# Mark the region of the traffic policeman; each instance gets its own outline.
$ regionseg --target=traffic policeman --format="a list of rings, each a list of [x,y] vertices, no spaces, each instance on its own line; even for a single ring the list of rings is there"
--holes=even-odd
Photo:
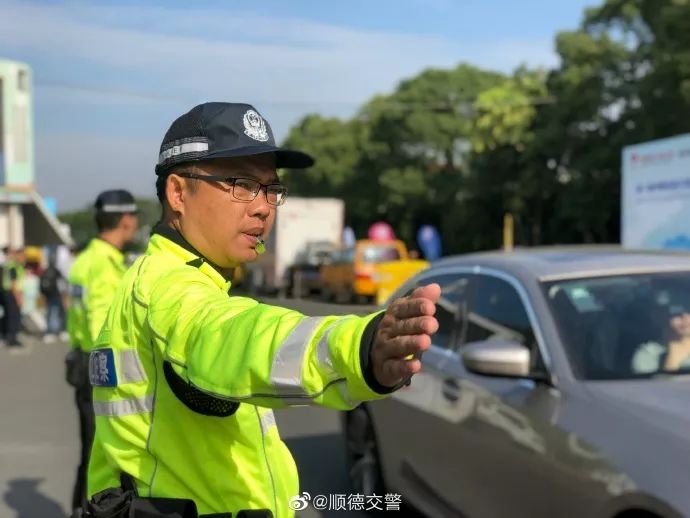
[[[409,297],[396,300],[386,311],[366,316],[308,317],[298,312],[229,293],[232,270],[240,264],[256,260],[270,232],[277,208],[286,201],[287,192],[276,173],[277,168],[301,169],[311,166],[314,160],[302,152],[277,148],[268,122],[250,104],[208,103],[197,106],[174,121],[163,139],[156,168],[158,196],[163,206],[163,220],[155,227],[147,249],[125,275],[91,354],[89,364],[97,426],[89,467],[90,516],[198,516],[231,517],[251,515],[286,518],[294,515],[288,501],[299,492],[296,466],[276,427],[273,409],[310,403],[336,409],[351,409],[363,401],[382,398],[404,385],[422,366],[417,356],[430,346],[430,335],[436,331],[435,303],[441,292],[437,284],[419,288]]]
[[[7,249],[7,258],[3,270],[3,278],[2,278],[4,297],[4,333],[7,344],[13,351],[21,350],[22,345],[19,339],[19,333],[21,329],[24,284],[25,276],[25,255],[23,249]]]
[[[75,388],[75,397],[80,421],[81,455],[72,497],[73,509],[82,507],[86,496],[86,474],[88,466],[88,456],[92,441],[95,426],[91,399],[91,389],[88,378],[88,355],[104,321],[117,287],[126,271],[126,267],[122,249],[134,236],[138,226],[137,209],[133,195],[124,190],[111,190],[100,193],[95,202],[95,217],[98,234],[77,257],[69,272],[70,293],[67,319],[71,350],[67,357],[67,379]]]

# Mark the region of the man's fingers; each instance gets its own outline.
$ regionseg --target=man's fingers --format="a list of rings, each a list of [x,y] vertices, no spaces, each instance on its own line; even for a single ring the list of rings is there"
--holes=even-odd
[[[385,359],[389,359],[396,358],[401,359],[411,355],[425,351],[431,346],[431,340],[428,334],[421,334],[419,335],[400,336],[388,340],[385,346],[380,349],[381,356]]]
[[[441,289],[440,285],[436,283],[432,283],[424,286],[419,287],[414,290],[410,296],[410,298],[425,298],[430,300],[434,303],[436,303],[440,297],[441,293]]]
[[[438,330],[438,322],[434,315],[436,311],[436,303],[440,297],[441,289],[439,285],[435,283],[415,289],[410,296],[398,299],[391,304],[379,326],[377,337],[376,350],[372,353],[375,357],[377,376],[377,380],[386,386],[392,386],[420,371],[422,366],[418,358],[406,359],[428,349],[431,344],[430,336]]]
[[[435,305],[440,297],[441,289],[438,284],[434,283],[421,287],[417,288],[408,296],[397,300],[389,308],[394,316],[398,318],[406,318],[425,315],[433,315],[435,312]]]
[[[383,372],[388,381],[387,385],[391,386],[399,382],[399,381],[419,372],[421,369],[421,363],[418,359],[408,360],[389,359],[385,362]]]
[[[416,298],[406,297],[395,302],[390,306],[389,310],[392,315],[398,319],[403,319],[420,316],[428,315],[430,316],[434,314],[436,310],[434,302],[424,298]]]
[[[402,319],[395,321],[388,333],[388,337],[393,337],[405,335],[409,335],[432,334],[436,332],[438,328],[438,321],[433,316],[420,316],[422,317],[417,317]]]

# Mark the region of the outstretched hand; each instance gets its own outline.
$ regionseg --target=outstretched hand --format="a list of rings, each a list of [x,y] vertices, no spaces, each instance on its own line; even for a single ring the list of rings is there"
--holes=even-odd
[[[421,370],[420,354],[431,346],[431,337],[438,329],[438,321],[434,316],[436,303],[440,297],[441,289],[438,284],[430,284],[414,290],[409,296],[396,299],[388,308],[379,324],[371,351],[371,356],[373,371],[377,381],[383,386],[392,387]]]

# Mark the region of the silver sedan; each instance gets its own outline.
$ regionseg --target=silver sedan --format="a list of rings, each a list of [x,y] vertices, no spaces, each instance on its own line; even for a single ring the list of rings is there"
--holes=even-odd
[[[566,248],[466,255],[443,259],[409,281],[393,297],[409,293],[415,286],[437,281],[443,289],[437,308],[440,329],[422,360],[423,370],[409,386],[385,400],[364,404],[343,415],[349,473],[355,490],[365,495],[393,493],[429,516],[508,517],[690,517],[690,257],[681,255],[625,252],[615,249]]]

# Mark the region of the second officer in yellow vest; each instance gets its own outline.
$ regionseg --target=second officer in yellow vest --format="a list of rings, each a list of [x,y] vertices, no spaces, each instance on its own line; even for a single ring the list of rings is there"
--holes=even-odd
[[[165,516],[241,516],[243,510],[265,511],[261,516],[291,517],[290,498],[299,494],[296,466],[275,425],[272,408],[310,404],[348,410],[363,401],[384,397],[405,384],[421,367],[420,360],[410,357],[426,350],[438,325],[433,315],[440,290],[436,284],[417,289],[412,296],[396,300],[386,311],[364,317],[350,316],[307,317],[298,312],[229,294],[231,270],[244,262],[256,260],[271,229],[278,206],[286,201],[287,192],[276,173],[277,167],[302,168],[312,165],[312,159],[303,153],[276,148],[270,126],[251,105],[206,102],[176,120],[165,135],[156,168],[158,195],[165,210],[144,254],[125,275],[91,355],[90,368],[97,428],[89,469],[90,512],[92,516]],[[129,505],[148,514],[114,514],[112,510]]]
[[[126,270],[122,249],[134,236],[138,225],[137,210],[133,196],[125,190],[111,190],[100,193],[95,203],[95,217],[98,234],[77,257],[69,272],[70,295],[67,316],[67,325],[72,349],[67,360],[68,380],[75,388],[75,397],[80,420],[81,456],[72,498],[73,508],[81,507],[86,495],[86,472],[88,464],[88,456],[94,432],[94,419],[92,406],[91,389],[88,378],[88,355],[101,328],[118,286]]]
[[[3,327],[2,331],[5,337],[7,344],[11,351],[19,351],[23,348],[18,336],[21,329],[21,320],[23,301],[23,287],[25,276],[25,255],[23,249],[11,249],[7,248],[5,252],[6,256],[6,261],[2,268],[2,278],[4,299],[3,304],[4,313],[3,318]]]

